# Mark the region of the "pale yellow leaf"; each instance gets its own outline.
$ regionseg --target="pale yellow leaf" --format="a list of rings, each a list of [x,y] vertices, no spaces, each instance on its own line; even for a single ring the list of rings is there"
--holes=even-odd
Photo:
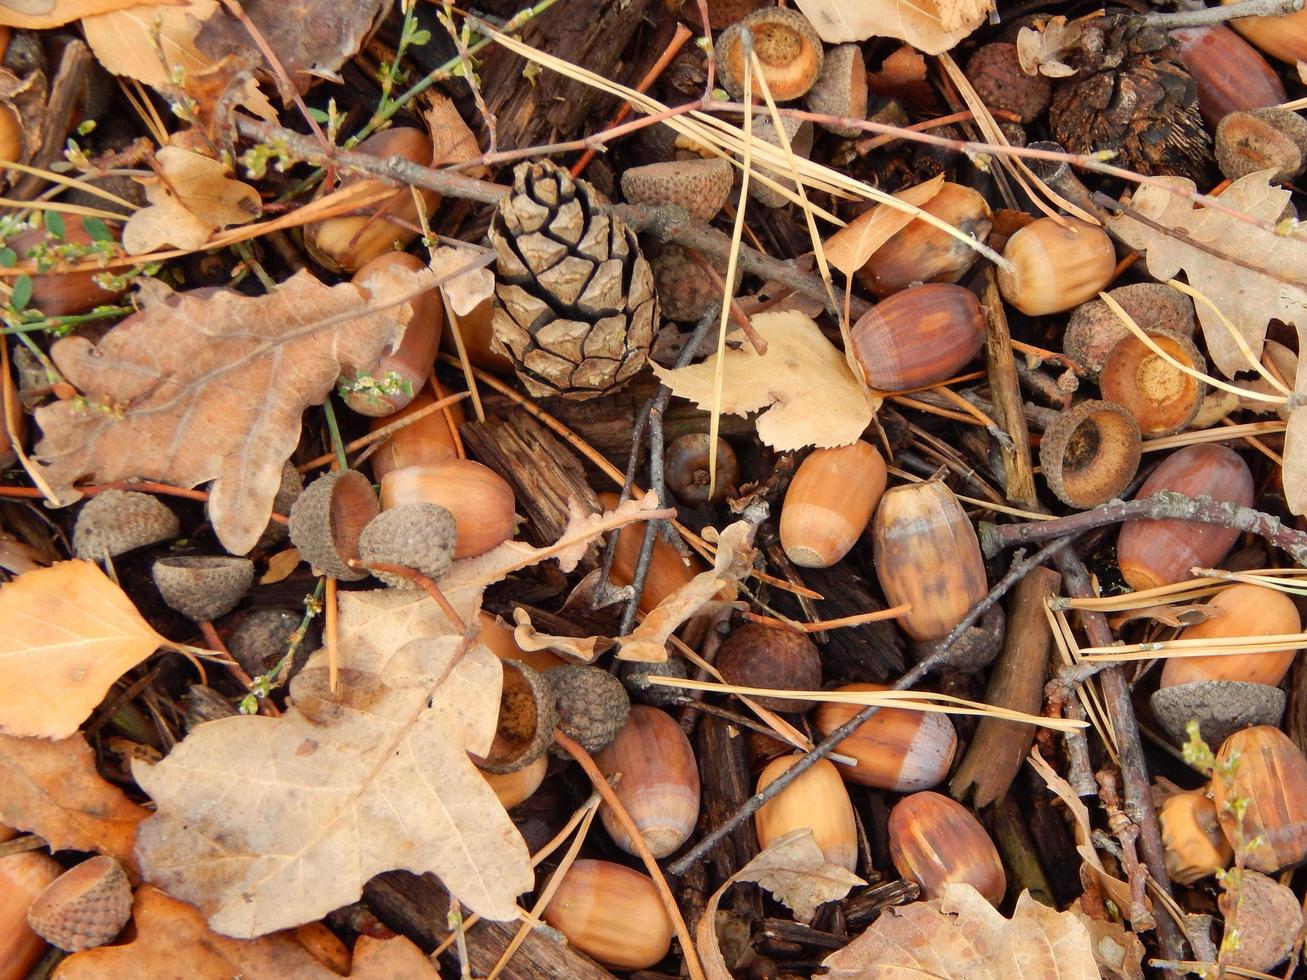
[[[769,346],[765,355],[758,355],[749,344],[725,352],[725,380],[720,407],[723,413],[744,416],[764,408],[756,423],[759,436],[767,445],[782,452],[813,446],[828,448],[854,443],[870,423],[877,405],[850,371],[843,354],[824,337],[815,322],[795,311],[756,314],[750,321]],[[702,363],[675,370],[651,364],[656,376],[676,394],[707,410],[713,409],[716,354]]]
[[[112,74],[132,78],[154,87],[170,84],[170,67],[177,66],[186,77],[207,70],[212,61],[195,48],[195,38],[203,23],[219,9],[219,0],[186,0],[176,4],[148,4],[83,18],[82,25],[87,41],[101,66]]]
[[[282,581],[292,574],[299,564],[301,559],[298,548],[290,547],[271,556],[268,560],[268,568],[259,581],[259,585],[267,585]]]
[[[823,243],[826,258],[830,265],[838,269],[847,277],[851,277],[891,238],[916,218],[911,212],[882,203],[865,211],[843,228],[838,230]],[[905,203],[919,207],[930,201],[938,192],[944,181],[944,175],[940,174],[928,181],[905,189],[893,195]]]
[[[123,591],[93,563],[75,559],[23,574],[0,589],[0,733],[59,739],[72,735],[122,674],[142,661],[166,641],[147,624]]]
[[[201,248],[216,230],[257,219],[262,212],[259,194],[252,186],[229,178],[224,164],[201,154],[176,146],[166,146],[156,154],[160,173],[147,178],[138,178],[151,205],[135,212],[123,228],[123,244],[129,254],[144,254],[168,245],[191,250]]]
[[[37,30],[58,27],[78,19],[138,5],[139,0],[1,0],[0,5],[0,26]]]
[[[863,41],[873,36],[899,38],[928,54],[939,54],[950,49],[985,22],[994,5],[993,0],[795,0],[796,5],[813,24],[824,41],[831,44]]]

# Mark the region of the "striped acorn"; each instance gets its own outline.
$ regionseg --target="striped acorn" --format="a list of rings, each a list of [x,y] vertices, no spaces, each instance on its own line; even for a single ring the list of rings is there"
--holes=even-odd
[[[954,375],[977,355],[984,343],[986,328],[983,312],[975,295],[963,287],[945,283],[935,283],[898,292],[877,304],[855,323],[851,333],[853,352],[868,387],[884,391],[896,391],[933,385]]]
[[[894,708],[882,708],[835,746],[835,752],[856,759],[857,766],[836,763],[846,781],[876,788],[906,793],[929,789],[941,783],[947,776],[957,748],[957,736],[952,724],[945,714]],[[814,723],[823,735],[829,735],[861,710],[859,705],[823,701],[814,714]],[[887,686],[868,683],[853,683],[834,689],[838,691],[889,691]]]
[[[797,565],[808,567],[828,567],[837,563],[847,554],[863,533],[885,489],[887,478],[886,464],[878,451],[866,442],[859,441],[850,445],[829,449],[816,449],[800,464],[785,495],[779,525],[781,542],[788,558]]]

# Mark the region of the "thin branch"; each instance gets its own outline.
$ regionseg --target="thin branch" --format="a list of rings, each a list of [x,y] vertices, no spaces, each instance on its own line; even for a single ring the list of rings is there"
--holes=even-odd
[[[1303,10],[1304,0],[1243,0],[1243,2],[1227,5],[1172,12],[1155,12],[1137,17],[1127,17],[1147,27],[1158,27],[1167,30],[1182,28],[1215,25],[1234,19],[1255,16],[1279,16]]]

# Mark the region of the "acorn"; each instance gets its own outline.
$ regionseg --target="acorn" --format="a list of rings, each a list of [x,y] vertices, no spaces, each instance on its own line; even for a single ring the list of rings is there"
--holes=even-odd
[[[1015,114],[1021,123],[1029,123],[1044,113],[1052,101],[1052,81],[1042,74],[1028,75],[1022,70],[1015,43],[996,42],[979,46],[966,65],[966,76],[986,106]]]
[[[96,307],[114,303],[126,292],[127,286],[116,289],[105,289],[96,279],[104,279],[107,274],[97,269],[65,272],[53,271],[32,276],[32,292],[29,305],[50,317],[74,315],[88,312]],[[48,226],[27,230],[10,238],[5,244],[22,260],[49,258],[56,261],[61,246],[72,246],[74,251],[81,252],[96,241],[86,228],[82,215],[63,215],[63,235],[51,235]],[[120,240],[119,230],[110,228],[112,241]],[[5,157],[13,161],[17,157]]]
[[[444,322],[443,306],[436,288],[431,288],[410,301],[412,312],[399,345],[395,350],[384,353],[374,367],[351,378],[341,377],[348,390],[343,399],[351,409],[361,414],[374,417],[390,416],[411,403],[432,373]],[[371,276],[390,266],[411,272],[428,268],[418,257],[404,252],[386,252],[370,260],[353,275],[352,282],[360,286],[365,295],[370,295],[364,285]],[[361,374],[376,383],[367,387],[359,384]]]
[[[1100,373],[1099,384],[1104,399],[1127,409],[1137,422],[1141,433],[1146,437],[1157,437],[1181,432],[1195,418],[1206,394],[1206,383],[1179,369],[1133,334],[1122,339],[1107,356]],[[1192,341],[1184,337],[1148,330],[1149,339],[1173,360],[1200,373],[1206,371],[1206,362]]]
[[[515,772],[526,768],[543,756],[550,745],[559,719],[554,688],[546,677],[520,662],[504,659],[497,729],[491,748],[485,757],[472,757],[478,768],[491,773]]]
[[[758,809],[755,815],[755,827],[759,846],[764,849],[773,841],[798,828],[810,828],[826,862],[853,871],[858,864],[857,834],[852,804],[838,770],[832,762],[824,758],[819,760]],[[801,753],[773,759],[759,775],[756,791],[760,793],[802,757]]]
[[[797,158],[809,158],[812,149],[814,137],[814,127],[810,122],[784,116],[781,121],[791,153]],[[765,183],[755,175],[750,181],[749,194],[766,208],[782,208],[791,200],[779,190]],[[751,134],[754,139],[778,147],[782,146],[782,141],[770,119],[760,119],[753,123]],[[797,196],[796,185],[787,175],[790,169],[782,162],[774,170],[771,166],[759,167],[771,180],[788,189],[791,194]],[[788,10],[792,8],[773,8],[779,10]]]
[[[369,459],[374,479],[379,482],[390,472],[409,466],[458,457],[458,447],[450,427],[450,418],[456,428],[465,421],[461,404],[456,403],[448,407],[449,417],[444,409],[426,415],[414,422],[401,428],[385,439]],[[422,389],[410,403],[389,417],[375,420],[370,427],[374,430],[392,424],[434,403],[440,396]]]
[[[152,578],[163,599],[170,607],[196,622],[212,622],[235,608],[254,582],[254,565],[249,559],[225,556],[183,556],[161,558],[152,566]]]
[[[942,898],[944,885],[951,882],[970,884],[993,904],[999,904],[1006,891],[1005,873],[996,847],[979,821],[961,804],[941,794],[927,791],[905,797],[891,809],[887,827],[891,860],[903,878],[917,882],[925,899]]]
[[[705,0],[704,5],[707,9],[711,30],[718,31],[730,26],[749,14],[768,5],[768,0]],[[703,26],[698,2],[684,4],[680,9],[680,14],[699,27]]]
[[[110,490],[93,496],[82,506],[74,526],[72,543],[74,554],[81,559],[94,560],[118,556],[137,549],[176,538],[180,533],[180,522],[174,513],[153,495],[128,491]]]
[[[676,160],[629,168],[623,172],[621,179],[622,193],[630,204],[666,205],[682,207],[692,216],[703,221],[711,221],[720,211],[730,194],[734,179],[734,166],[723,157]]]
[[[1171,879],[1181,884],[1190,885],[1227,867],[1232,859],[1233,853],[1220,827],[1215,805],[1203,789],[1172,794],[1162,803],[1158,811],[1162,839],[1165,850],[1165,866]]]
[[[1125,521],[1122,525],[1117,540],[1117,558],[1121,573],[1132,589],[1142,590],[1183,581],[1191,577],[1193,567],[1216,567],[1239,537],[1239,531],[1217,525],[1179,519]],[[1249,508],[1255,498],[1252,474],[1240,456],[1228,447],[1212,444],[1197,444],[1179,449],[1164,460],[1137,491],[1136,499],[1144,499],[1160,491],[1166,490],[1192,497],[1208,496],[1215,500]]]
[[[877,450],[866,442],[859,441],[850,445],[829,449],[816,449],[806,457],[797,470],[785,495],[779,523],[780,540],[787,556],[796,566],[828,568],[840,561],[859,539],[868,524],[886,486],[887,472],[885,461]]]
[[[824,51],[821,39],[809,20],[793,8],[767,7],[750,14],[721,33],[714,49],[719,83],[737,100],[744,95],[745,50],[742,35],[745,28],[752,32],[754,46],[769,92],[776,102],[785,102],[800,98],[814,86],[823,69]],[[761,87],[755,78],[752,93],[755,101],[762,102]]]
[[[31,928],[53,945],[66,951],[75,952],[104,945],[118,936],[132,914],[132,890],[124,869],[112,856],[101,855],[84,861],[61,875],[44,889],[28,910],[28,922]]]
[[[689,582],[699,573],[706,570],[701,562],[692,555],[685,561],[675,546],[656,536],[644,589],[639,602],[639,610],[645,614],[651,611],[665,598]],[[629,525],[618,530],[619,539],[611,572],[611,581],[618,586],[631,584],[644,533],[641,525]],[[610,510],[617,506],[618,496],[612,493],[600,493],[598,497],[602,506]]]
[[[945,714],[894,708],[882,708],[835,746],[835,753],[857,760],[856,766],[836,762],[845,781],[901,793],[910,793],[938,786],[947,776],[957,748],[957,737],[953,725]],[[826,737],[863,709],[861,705],[822,701],[813,717],[814,724]],[[884,684],[854,683],[837,687],[835,691],[889,691]]]
[[[493,348],[493,322],[494,300],[492,295],[479,303],[472,312],[457,318],[457,331],[452,321],[448,329],[442,330],[440,346],[442,351],[457,359],[458,355],[455,333],[461,338],[469,360],[473,367],[504,377],[511,377],[515,370],[510,359]]]
[[[961,286],[940,283],[920,286],[889,296],[859,318],[851,330],[853,352],[868,387],[883,391],[896,391],[933,385],[954,375],[977,355],[983,346],[986,333],[986,322],[976,295]]]
[[[1210,744],[1219,744],[1232,733],[1256,725],[1278,725],[1286,705],[1285,692],[1273,686],[1229,680],[1196,680],[1180,685],[1160,688],[1151,696],[1150,705],[1159,725],[1176,745],[1184,745],[1188,739],[1188,723],[1196,720],[1202,738]]]
[[[418,209],[414,199],[414,190],[405,185],[377,204],[367,206],[365,214],[342,215],[306,225],[304,232],[304,246],[313,260],[333,272],[356,272],[372,259],[397,247],[401,249],[417,237]],[[414,163],[429,165],[433,160],[433,144],[425,133],[410,127],[394,127],[368,136],[353,151],[380,158],[399,157]],[[365,185],[368,191],[380,191],[393,186],[387,181],[352,176],[344,178],[338,186]],[[425,213],[430,215],[440,203],[440,195],[428,190],[416,190],[423,200]]]
[[[385,510],[404,504],[421,503],[439,504],[453,515],[457,529],[455,560],[477,556],[512,538],[516,530],[515,497],[509,484],[495,472],[482,464],[467,459],[444,459],[424,464],[410,466],[389,472],[381,481],[381,508]]]
[[[352,951],[321,920],[296,926],[292,933],[295,941],[305,949],[320,963],[339,976],[349,976],[352,966]]]
[[[735,628],[719,646],[714,663],[726,683],[737,686],[778,690],[817,690],[821,683],[821,659],[816,647],[806,634],[792,629],[751,622]],[[815,707],[818,701],[754,696],[754,700],[764,707],[781,712],[803,712]]]
[[[308,485],[292,507],[289,517],[289,531],[292,543],[300,550],[301,557],[319,573],[347,581],[358,581],[369,574],[365,569],[352,568],[349,562],[359,558],[359,538],[364,528],[380,512],[377,497],[366,477],[354,470],[328,472]]]
[[[675,929],[652,879],[632,869],[607,861],[581,859],[574,862],[567,870],[542,915],[545,922],[563,934],[570,945],[608,967],[623,970],[637,970],[651,967],[667,956]]]
[[[665,482],[680,502],[688,506],[700,506],[710,503],[721,503],[738,485],[740,472],[737,456],[728,442],[718,436],[717,443],[715,484],[710,479],[709,437],[707,433],[687,433],[676,438],[667,446],[664,463]]]
[[[550,669],[542,675],[553,691],[558,718],[557,727],[592,754],[600,751],[614,739],[626,723],[631,708],[629,697],[620,681],[605,670],[593,666],[568,664]],[[555,747],[550,750],[556,755],[567,757],[564,751]]]
[[[302,492],[304,487],[303,479],[290,459],[283,464],[272,508],[273,513],[284,516],[288,514],[295,501]],[[270,519],[255,544],[255,550],[269,550],[289,536],[286,524]]]
[[[956,283],[975,263],[979,253],[964,242],[920,218],[915,218],[873,253],[857,274],[858,280],[876,295],[883,297],[904,289],[916,282]],[[945,181],[935,196],[920,206],[921,210],[960,230],[974,241],[985,243],[992,226],[992,213],[984,197],[972,188]]]
[[[480,630],[478,640],[501,660],[519,661],[541,673],[553,667],[567,663],[561,657],[547,650],[535,651],[525,651],[517,645],[513,630],[500,622],[496,616],[482,609],[477,616]]]
[[[1034,316],[1062,312],[1092,298],[1110,283],[1115,272],[1116,256],[1111,239],[1103,229],[1068,217],[1061,218],[1065,227],[1052,217],[1044,217],[1030,223],[1013,234],[1004,248],[1003,257],[1012,264],[1011,268],[998,268],[998,282],[1003,298],[1023,313]]]
[[[530,798],[541,786],[548,770],[549,757],[546,753],[524,768],[506,773],[497,773],[479,769],[482,775],[491,787],[500,803],[507,811]]]
[[[0,857],[0,977],[23,978],[34,968],[47,948],[44,939],[32,929],[27,920],[28,909],[44,889],[62,874],[63,868],[45,852],[25,851]],[[0,840],[9,835],[6,828],[0,827]]]
[[[709,305],[720,303],[722,298],[722,287],[696,259],[693,251],[673,242],[663,243],[650,242],[644,251],[651,264],[661,314],[666,318],[680,322],[695,322],[701,319]],[[704,261],[712,263],[723,282],[726,275],[726,265],[703,257]],[[738,289],[743,271],[737,267],[734,288]]]
[[[606,777],[621,774],[614,791],[630,816],[649,851],[657,858],[666,857],[676,851],[694,832],[700,809],[700,782],[696,759],[685,733],[672,717],[659,709],[645,705],[633,705],[624,726],[613,741],[595,756],[595,762]],[[623,851],[635,855],[638,851],[611,807],[605,804],[600,815],[608,834]]]
[[[809,110],[815,114],[862,120],[866,117],[868,102],[867,70],[860,45],[849,43],[835,46],[826,51],[821,73],[806,97]],[[819,123],[822,127],[839,136],[854,137],[862,133],[861,128],[841,126],[837,124]]]
[[[1287,94],[1279,77],[1257,50],[1224,25],[1175,29],[1170,32],[1176,55],[1196,84],[1199,109],[1205,122],[1212,127],[1231,112],[1277,105],[1287,101]]]
[[[1230,25],[1249,42],[1263,52],[1292,65],[1299,61],[1307,61],[1307,9],[1276,16],[1243,17],[1231,20]],[[1222,5],[1228,5],[1236,0],[1222,0]]]
[[[304,620],[304,611],[281,608],[265,608],[249,611],[226,639],[227,647],[232,656],[252,678],[273,670],[287,653],[295,634]],[[294,676],[303,665],[310,653],[321,646],[320,635],[315,622],[311,622],[296,650],[296,654],[290,666],[290,676]]]
[[[896,622],[915,641],[943,639],[989,590],[977,535],[956,497],[944,483],[935,480],[889,489],[884,495],[873,519],[874,555],[878,579],[890,606],[911,605],[911,609]]]
[[[1062,502],[1079,509],[1090,509],[1116,498],[1125,491],[1137,472],[1142,454],[1142,439],[1139,426],[1132,414],[1121,406],[1107,401],[1086,400],[1059,414],[1043,433],[1039,447],[1041,469],[1049,488]]]
[[[366,525],[359,538],[359,558],[366,564],[391,564],[413,569],[432,579],[438,578],[448,570],[455,555],[456,527],[455,518],[446,508],[438,504],[422,502],[398,505],[384,509]],[[419,585],[410,579],[383,571],[372,571],[376,576],[392,588],[419,589]]]
[[[1223,969],[1235,968],[1264,975],[1288,958],[1300,941],[1304,917],[1302,904],[1290,887],[1255,871],[1244,869],[1222,882],[1224,889],[1217,906],[1225,920],[1225,935],[1229,941],[1222,941],[1220,960]]]
[[[1264,170],[1275,170],[1270,179],[1274,184],[1292,181],[1307,169],[1307,121],[1295,112],[1277,106],[1232,112],[1221,119],[1215,130],[1215,157],[1223,175],[1231,180]]]
[[[1196,325],[1194,306],[1188,296],[1167,284],[1147,282],[1120,286],[1107,292],[1140,328],[1150,333],[1160,332],[1187,338],[1193,337]],[[1102,299],[1093,299],[1079,305],[1072,311],[1063,339],[1063,351],[1096,379],[1107,356],[1121,340],[1134,335],[1120,318]]]
[[[1222,829],[1233,848],[1244,853],[1246,867],[1268,874],[1296,865],[1307,858],[1307,760],[1291,739],[1278,729],[1270,726],[1256,726],[1233,733],[1225,740],[1217,754],[1212,789],[1213,797]],[[1244,807],[1242,821],[1238,818],[1232,805],[1237,800]]]

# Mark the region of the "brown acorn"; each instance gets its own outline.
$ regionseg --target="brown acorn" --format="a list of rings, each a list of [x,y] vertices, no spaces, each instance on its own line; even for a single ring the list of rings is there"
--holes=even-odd
[[[882,707],[850,735],[836,745],[835,752],[857,760],[856,767],[836,762],[845,781],[901,793],[910,793],[934,787],[947,777],[957,746],[956,732],[945,714]],[[814,723],[823,735],[829,735],[861,710],[859,705],[823,701],[814,714]],[[884,691],[890,688],[879,684],[855,683],[838,687],[836,691]]]
[[[736,686],[777,690],[817,690],[821,683],[821,659],[816,647],[806,635],[796,630],[757,623],[746,623],[733,630],[718,648],[715,664],[726,683]],[[753,698],[762,706],[778,712],[803,712],[816,706],[816,701],[759,696]]]
[[[0,977],[22,978],[27,976],[46,950],[46,941],[29,926],[27,917],[29,908],[46,887],[61,875],[64,869],[45,852],[26,851],[0,857]],[[0,840],[12,835],[0,825]]]
[[[27,918],[31,928],[57,948],[72,952],[98,947],[110,942],[121,932],[132,913],[132,888],[123,867],[111,856],[101,855],[84,861],[62,875],[45,888],[29,908]]]
[[[490,785],[500,803],[506,810],[511,809],[528,799],[540,788],[547,773],[549,762],[549,754],[544,754],[524,768],[510,772],[498,773],[480,769],[481,774]]]
[[[1126,521],[1122,524],[1117,541],[1117,559],[1123,576],[1132,589],[1142,590],[1175,583],[1191,578],[1191,567],[1215,567],[1239,538],[1240,531],[1216,525],[1176,519]],[[1251,506],[1254,498],[1253,478],[1247,465],[1237,453],[1227,447],[1211,444],[1200,444],[1181,448],[1165,459],[1139,489],[1135,498],[1144,499],[1160,491],[1167,490],[1193,497],[1204,496],[1246,507]]]
[[[50,317],[83,314],[98,306],[112,304],[125,293],[127,287],[111,290],[103,288],[96,280],[105,276],[99,269],[69,272],[52,271],[33,276],[30,305]],[[22,261],[37,256],[33,253],[57,253],[60,246],[69,245],[81,250],[94,242],[80,215],[63,215],[63,236],[53,236],[46,227],[28,230],[16,235],[6,243]],[[120,236],[114,229],[111,233],[115,240]]]
[[[853,353],[861,368],[865,383],[874,390],[893,391],[929,386],[949,378],[976,356],[985,342],[986,323],[977,298],[969,290],[957,285],[937,283],[917,287],[889,296],[863,315],[852,328]]]
[[[840,561],[860,538],[885,489],[887,478],[886,464],[878,451],[867,443],[859,441],[850,445],[829,449],[816,449],[805,458],[796,472],[785,495],[779,523],[780,538],[787,557],[795,564],[806,567],[829,567]]]
[[[1293,742],[1282,732],[1270,726],[1255,726],[1232,734],[1223,743],[1216,757],[1216,774],[1212,783],[1213,798],[1223,831],[1234,850],[1243,850],[1247,867],[1270,875],[1297,864],[1307,857],[1307,760]],[[1242,821],[1238,819],[1232,805],[1238,799],[1244,807]]]
[[[457,530],[455,560],[477,556],[512,538],[516,530],[515,497],[509,484],[495,472],[479,463],[464,459],[444,459],[391,471],[381,481],[381,508],[386,509],[408,503],[435,503],[447,509],[454,517]]]
[[[524,663],[505,659],[496,733],[490,750],[484,758],[473,757],[474,763],[483,770],[493,773],[515,772],[526,768],[543,756],[551,744],[558,721],[555,692],[547,680]]]
[[[571,864],[542,915],[544,921],[564,935],[570,945],[606,966],[621,970],[637,970],[652,967],[668,954],[674,929],[655,884],[649,877],[625,866],[605,861],[582,859]]]
[[[1203,606],[1214,614],[1207,620],[1184,629],[1178,638],[1219,640],[1224,637],[1290,635],[1301,631],[1301,621],[1296,605],[1288,595],[1278,590],[1246,583],[1236,583],[1216,594]],[[1241,653],[1195,657],[1173,657],[1165,659],[1160,681],[1161,686],[1173,686],[1197,680],[1232,680],[1273,686],[1278,685],[1288,671],[1296,655],[1296,649],[1281,652]]]
[[[1122,339],[1107,356],[1100,371],[1099,384],[1104,400],[1123,406],[1133,415],[1143,436],[1152,438],[1182,431],[1195,418],[1206,394],[1206,385],[1192,375],[1181,370],[1132,334]],[[1148,335],[1151,341],[1175,361],[1200,373],[1206,371],[1206,362],[1193,342],[1184,337],[1149,331]]]
[[[647,613],[656,607],[660,601],[687,583],[706,568],[692,554],[688,561],[684,560],[675,546],[658,537],[655,541],[649,570],[639,604],[640,611]],[[627,585],[631,583],[643,536],[643,526],[630,525],[618,531],[618,544],[612,568],[611,580],[618,585]],[[612,493],[602,493],[597,496],[606,509],[617,507],[618,495]]]
[[[700,803],[700,782],[696,759],[686,735],[672,717],[659,709],[645,705],[632,705],[626,724],[613,741],[595,756],[595,762],[606,777],[622,774],[615,791],[654,857],[663,858],[675,852],[691,835],[698,819]],[[605,804],[600,815],[608,834],[620,848],[630,854],[639,853],[612,808]]]
[[[857,274],[858,281],[881,298],[906,288],[915,282],[956,283],[974,264],[979,255],[976,250],[939,228],[919,218],[915,218],[874,252]],[[992,213],[984,197],[972,188],[945,181],[935,196],[921,206],[921,210],[957,228],[976,241],[985,243],[992,226]]]
[[[1264,16],[1237,18],[1230,21],[1230,26],[1261,51],[1292,65],[1299,61],[1307,61],[1307,8],[1278,16]],[[1222,0],[1223,5],[1229,5],[1236,0]]]
[[[1165,862],[1168,873],[1173,881],[1188,885],[1212,875],[1228,866],[1234,854],[1220,827],[1215,805],[1203,789],[1172,794],[1160,806],[1158,814],[1163,844],[1166,850]]]
[[[1028,224],[1010,237],[1002,255],[1013,267],[998,269],[998,283],[1004,299],[1024,313],[1035,316],[1065,311],[1092,298],[1110,283],[1115,272],[1116,256],[1111,239],[1103,229],[1071,218],[1044,217]]]
[[[930,481],[892,488],[885,493],[873,520],[876,572],[882,588],[891,606],[910,604],[911,610],[897,620],[900,627],[914,640],[925,641],[943,638],[960,622],[968,610],[986,594],[988,587],[982,554],[974,528],[951,490],[942,482]]]
[[[706,433],[687,433],[676,438],[667,446],[664,463],[665,483],[682,503],[692,506],[721,502],[738,486],[740,473],[737,456],[729,443],[719,437],[717,441],[715,482],[711,480],[709,438]]]
[[[1054,495],[1071,507],[1089,509],[1114,499],[1124,492],[1137,472],[1142,453],[1142,439],[1138,424],[1127,410],[1108,401],[1087,400],[1060,414],[1045,430],[1038,447],[1042,473]]]
[[[379,482],[390,472],[409,466],[458,457],[458,444],[450,427],[450,419],[456,428],[465,421],[462,405],[457,403],[448,407],[449,416],[444,409],[431,413],[396,431],[384,440],[370,458],[374,479]],[[370,427],[374,430],[392,424],[432,404],[447,393],[442,390],[435,395],[424,389],[420,391],[410,403],[391,416],[374,421]]]
[[[742,37],[743,28],[748,28],[753,36],[754,49],[762,68],[762,73],[773,99],[781,103],[802,97],[814,86],[823,69],[824,51],[821,39],[808,19],[793,8],[766,7],[744,17],[741,21],[722,32],[714,49],[719,82],[734,98],[743,98],[745,53]],[[755,79],[752,94],[756,101],[762,102],[760,87]]]
[[[759,808],[755,815],[755,827],[760,847],[764,848],[789,832],[806,827],[810,829],[827,862],[852,871],[857,867],[857,834],[852,805],[838,770],[828,759],[820,759]],[[796,754],[773,759],[759,775],[756,792],[761,792],[804,756]]]
[[[1177,56],[1196,84],[1199,109],[1205,121],[1212,127],[1230,112],[1278,105],[1288,100],[1285,89],[1277,74],[1257,51],[1236,33],[1223,25],[1178,28],[1170,32]]]
[[[964,806],[946,796],[928,790],[905,797],[891,810],[887,826],[891,861],[902,876],[917,883],[926,899],[942,897],[943,885],[952,882],[970,884],[993,904],[1001,902],[1006,890],[1006,877],[997,849],[981,824]]]

